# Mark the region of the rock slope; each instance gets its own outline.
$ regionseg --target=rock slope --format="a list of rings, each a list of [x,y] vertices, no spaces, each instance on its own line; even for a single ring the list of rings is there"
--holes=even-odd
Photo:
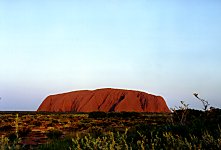
[[[157,96],[153,95],[143,92],[130,90],[117,89],[105,88],[107,89],[88,90],[74,91],[72,92],[48,96],[42,103],[39,107],[37,111],[56,112],[89,112],[96,111],[113,112],[111,111],[119,112],[123,111],[130,112],[134,111],[137,112],[170,112],[165,101],[161,96]]]

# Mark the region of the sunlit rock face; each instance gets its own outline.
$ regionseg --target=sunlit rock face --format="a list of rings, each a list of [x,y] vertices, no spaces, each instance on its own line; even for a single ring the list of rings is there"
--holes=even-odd
[[[162,96],[157,96],[143,92],[130,90],[106,88],[104,89],[75,91],[71,92],[48,96],[42,103],[39,107],[37,111],[56,112],[90,112],[94,111],[115,112],[120,112],[124,111],[129,112],[170,112],[165,101]]]

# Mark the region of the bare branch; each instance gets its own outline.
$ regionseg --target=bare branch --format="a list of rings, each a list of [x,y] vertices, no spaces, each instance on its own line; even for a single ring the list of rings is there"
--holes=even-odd
[[[203,99],[198,96],[200,94],[196,93],[193,93],[193,94],[197,99],[201,101],[203,105],[203,109],[204,111],[208,110],[208,106],[211,104],[207,103],[209,102]]]

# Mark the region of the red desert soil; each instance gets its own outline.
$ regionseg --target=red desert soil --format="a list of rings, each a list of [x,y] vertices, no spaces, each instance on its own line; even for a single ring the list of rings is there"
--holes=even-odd
[[[74,91],[72,92],[48,96],[42,103],[39,107],[37,111],[58,112],[89,112],[96,111],[113,112],[111,111],[119,112],[123,111],[130,112],[134,111],[135,112],[170,112],[165,101],[162,96],[157,96],[149,94],[144,92],[129,90],[118,89],[104,88],[106,89],[88,90]]]

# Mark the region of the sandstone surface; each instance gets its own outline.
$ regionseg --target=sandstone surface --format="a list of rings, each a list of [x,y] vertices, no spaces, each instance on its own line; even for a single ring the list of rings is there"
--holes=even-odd
[[[56,112],[89,112],[96,111],[113,112],[111,111],[118,112],[124,111],[129,112],[170,112],[170,111],[163,97],[154,95],[139,91],[105,88],[106,89],[88,90],[84,90],[76,91],[49,96],[42,102],[37,111]]]

